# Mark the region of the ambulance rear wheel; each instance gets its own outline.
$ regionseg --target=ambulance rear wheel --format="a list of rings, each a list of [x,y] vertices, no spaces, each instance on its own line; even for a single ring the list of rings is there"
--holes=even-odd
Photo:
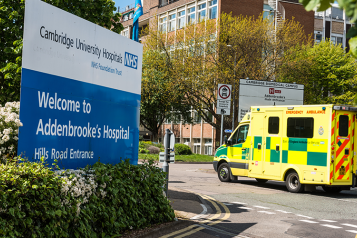
[[[323,190],[328,193],[338,193],[342,191],[342,189],[338,187],[332,187],[322,186]]]
[[[231,180],[231,175],[230,177],[231,173],[230,168],[227,163],[223,163],[219,166],[218,171],[218,176],[221,182],[230,182]]]
[[[269,180],[265,179],[262,179],[256,178],[257,182],[260,183],[265,183]]]
[[[291,172],[287,175],[286,179],[285,184],[286,182],[286,186],[289,192],[296,193],[302,192],[304,189],[304,185],[300,183],[299,177],[297,173],[295,172]]]

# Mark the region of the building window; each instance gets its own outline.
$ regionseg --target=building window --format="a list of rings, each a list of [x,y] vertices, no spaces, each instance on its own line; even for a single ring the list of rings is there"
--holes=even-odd
[[[268,19],[272,21],[274,21],[274,9],[269,6],[268,4],[264,4],[263,19]]]
[[[167,26],[167,16],[164,16],[160,18],[159,23],[159,28],[161,32],[166,32],[167,28],[166,30]]]
[[[175,143],[178,143],[176,144],[180,143],[180,138],[175,138]]]
[[[333,34],[330,39],[332,44],[336,45],[340,44],[342,45],[343,40],[343,36],[341,35]]]
[[[193,120],[194,118],[194,123],[201,123],[202,117],[201,119],[201,115],[197,112],[194,112],[194,116]]]
[[[314,119],[312,118],[288,118],[287,123],[287,137],[306,138],[312,138],[313,136]]]
[[[123,20],[123,21],[127,21],[128,19],[128,15],[124,15]]]
[[[183,140],[184,144],[190,146],[190,138],[183,138]]]
[[[179,11],[178,14],[178,27],[177,25],[178,29],[179,29],[183,28],[185,25],[185,10],[181,11]]]
[[[129,37],[129,30],[123,30],[121,33],[121,35],[127,38]]]
[[[187,15],[188,15],[187,18],[187,22],[188,24],[192,24],[195,23],[195,6],[188,8],[187,11],[188,12]]]
[[[271,134],[279,134],[279,117],[269,117],[268,128],[268,133]]]
[[[204,3],[199,5],[198,6],[198,20],[199,22],[204,20],[206,16],[206,3]]]
[[[132,19],[134,14],[133,12],[129,14],[129,19]]]
[[[193,139],[194,141],[194,146],[193,151],[194,149],[193,153],[198,154],[200,154],[201,145],[201,141],[200,138],[195,138]]]
[[[315,43],[318,44],[322,41],[322,35],[319,31],[318,33],[315,33]]]
[[[175,14],[170,14],[169,17],[169,31],[175,31],[176,27],[176,14],[174,13]]]
[[[205,149],[204,154],[208,155],[212,155],[212,139],[205,139]]]
[[[213,19],[217,18],[217,0],[213,0],[209,1],[209,19]]]

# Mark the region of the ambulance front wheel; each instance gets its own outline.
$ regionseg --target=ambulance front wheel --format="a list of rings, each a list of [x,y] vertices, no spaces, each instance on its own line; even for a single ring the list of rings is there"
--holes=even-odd
[[[230,175],[231,173],[230,168],[227,163],[223,163],[219,166],[218,171],[218,176],[221,182],[229,182],[231,181],[231,177]]]
[[[303,191],[304,189],[304,185],[300,183],[299,177],[297,173],[295,172],[290,172],[287,176],[285,181],[287,189],[290,191],[288,192],[298,193]]]

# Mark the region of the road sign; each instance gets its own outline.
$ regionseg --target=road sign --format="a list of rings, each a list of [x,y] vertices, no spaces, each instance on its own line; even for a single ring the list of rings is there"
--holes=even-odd
[[[173,150],[174,150],[175,140],[175,136],[173,132],[171,130],[170,139],[170,149]],[[164,139],[165,142],[166,140],[167,134],[165,134]]]
[[[159,157],[159,162],[164,163],[165,161],[165,152],[160,152]],[[171,153],[170,154],[170,163],[174,163],[175,161],[175,153],[173,152]]]
[[[224,130],[225,133],[232,133],[232,130],[228,129]]]
[[[217,103],[217,114],[226,115],[230,115],[231,99],[231,85],[225,84],[218,84]]]

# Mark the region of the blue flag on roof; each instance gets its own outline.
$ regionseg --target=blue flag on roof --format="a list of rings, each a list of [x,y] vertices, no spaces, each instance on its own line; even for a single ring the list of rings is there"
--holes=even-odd
[[[135,0],[135,9],[133,21],[133,33],[132,40],[137,41],[138,43],[139,39],[139,18],[142,14],[143,16],[143,11],[142,7],[141,0]]]

